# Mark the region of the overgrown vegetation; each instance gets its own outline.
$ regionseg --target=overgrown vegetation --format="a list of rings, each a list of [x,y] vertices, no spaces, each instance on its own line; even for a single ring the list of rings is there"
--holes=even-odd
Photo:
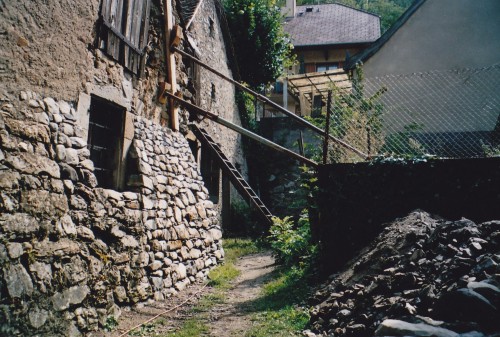
[[[322,4],[329,3],[339,3],[379,15],[381,18],[381,27],[382,33],[391,27],[394,23],[415,0],[327,0],[323,0],[318,2]],[[318,0],[297,0],[297,4],[303,5],[310,4],[317,4]]]
[[[288,216],[281,219],[276,216],[273,220],[273,224],[270,229],[269,241],[278,262],[288,266],[298,265],[302,263],[308,263],[314,254],[316,245],[312,242],[310,225],[308,211],[304,210],[299,218],[295,223],[292,218],[293,217]]]
[[[233,42],[241,79],[253,88],[257,88],[272,82],[282,74],[283,70],[292,59],[292,46],[289,39],[284,33],[281,22],[282,18],[280,11],[274,0],[224,0],[224,7]]]

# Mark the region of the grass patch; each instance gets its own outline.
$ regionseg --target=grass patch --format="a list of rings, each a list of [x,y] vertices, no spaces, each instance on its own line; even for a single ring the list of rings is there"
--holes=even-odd
[[[207,324],[207,314],[215,305],[224,303],[225,299],[225,291],[230,288],[230,282],[237,277],[240,273],[234,264],[238,258],[250,254],[259,252],[261,249],[259,245],[249,239],[232,238],[230,239],[225,239],[223,245],[225,252],[225,263],[214,268],[209,274],[209,285],[215,288],[210,294],[204,295],[190,311],[195,316],[184,322],[178,330],[164,334],[154,334],[154,327],[146,327],[139,332],[143,337],[143,333],[151,333],[147,336],[170,337],[195,337],[208,336],[209,332],[209,327]]]
[[[196,306],[193,307],[191,311],[195,314],[199,313],[203,313],[208,311],[215,305],[224,303],[225,298],[224,294],[220,291],[216,291],[216,292],[203,296],[199,301]]]
[[[229,239],[224,239],[223,245],[225,252],[225,263],[215,268],[209,273],[210,285],[216,288],[223,289],[228,289],[230,286],[230,282],[239,276],[240,272],[234,265],[238,258],[247,255],[259,252],[261,249],[257,242],[248,239],[233,238]]]
[[[225,252],[225,261],[234,263],[237,259],[243,256],[251,254],[257,253],[262,250],[262,244],[257,241],[249,239],[233,238],[227,238],[229,239],[224,239],[223,243],[223,247]]]
[[[310,279],[310,270],[303,268],[293,267],[291,268],[283,268],[277,271],[277,276],[272,280],[264,285],[262,297],[258,298],[252,305],[254,326],[250,330],[246,332],[245,337],[288,336],[300,336],[302,330],[306,329],[309,319],[309,312],[300,306],[308,296]]]
[[[304,330],[309,320],[309,315],[306,310],[296,307],[289,306],[273,311],[267,311],[256,314],[254,317],[255,326],[245,333],[244,337],[268,337],[272,336],[276,337],[287,336],[300,336],[303,334],[300,332]]]
[[[181,328],[177,331],[165,334],[159,335],[154,335],[152,336],[165,337],[195,337],[208,336],[209,330],[208,326],[203,322],[196,318],[185,321]]]

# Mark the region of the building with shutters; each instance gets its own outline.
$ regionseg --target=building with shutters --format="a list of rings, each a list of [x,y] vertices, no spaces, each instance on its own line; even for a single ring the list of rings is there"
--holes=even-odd
[[[220,170],[190,130],[187,125],[194,122],[218,143],[228,158],[246,176],[246,164],[239,135],[188,112],[168,99],[165,92],[171,92],[239,125],[233,85],[198,67],[169,47],[173,44],[232,78],[231,57],[227,47],[227,31],[219,1],[99,0],[83,1],[22,0],[3,2],[0,7],[0,223],[0,336],[79,336],[103,327],[110,318],[119,318],[122,307],[151,300],[164,301],[192,283],[205,278],[209,270],[223,259],[221,218],[234,197],[228,181],[223,181]]]

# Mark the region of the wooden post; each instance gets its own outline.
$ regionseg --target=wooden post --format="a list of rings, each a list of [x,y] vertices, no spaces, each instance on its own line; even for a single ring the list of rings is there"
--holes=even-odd
[[[329,132],[330,124],[331,112],[332,96],[332,92],[331,90],[328,92],[327,105],[326,123],[325,130],[325,134],[323,150],[323,164],[327,164],[328,158],[328,150]]]
[[[171,92],[175,95],[177,91],[176,70],[175,53],[171,52],[171,36],[173,28],[173,11],[172,0],[165,0],[165,9],[164,13],[166,26],[165,27],[165,48],[167,67],[168,77],[168,81],[171,87]],[[171,122],[171,128],[175,131],[179,131],[179,123],[178,108],[171,97],[169,100],[169,110]]]
[[[301,156],[305,156],[304,148],[303,133],[302,131],[299,131],[299,136],[298,140],[299,152]]]

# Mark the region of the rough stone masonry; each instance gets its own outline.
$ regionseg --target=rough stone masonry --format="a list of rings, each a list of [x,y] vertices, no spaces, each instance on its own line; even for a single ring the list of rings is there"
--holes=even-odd
[[[138,171],[129,191],[123,193],[98,187],[86,140],[82,136],[82,129],[76,122],[74,106],[67,102],[24,91],[17,97],[4,93],[1,98],[0,131],[0,278],[0,335],[77,336],[103,326],[110,317],[118,318],[121,307],[150,299],[163,300],[193,282],[205,278],[210,268],[223,258],[224,253],[221,246],[221,232],[214,206],[207,198],[208,194],[184,136],[139,117],[135,116],[135,133],[130,156]]]

